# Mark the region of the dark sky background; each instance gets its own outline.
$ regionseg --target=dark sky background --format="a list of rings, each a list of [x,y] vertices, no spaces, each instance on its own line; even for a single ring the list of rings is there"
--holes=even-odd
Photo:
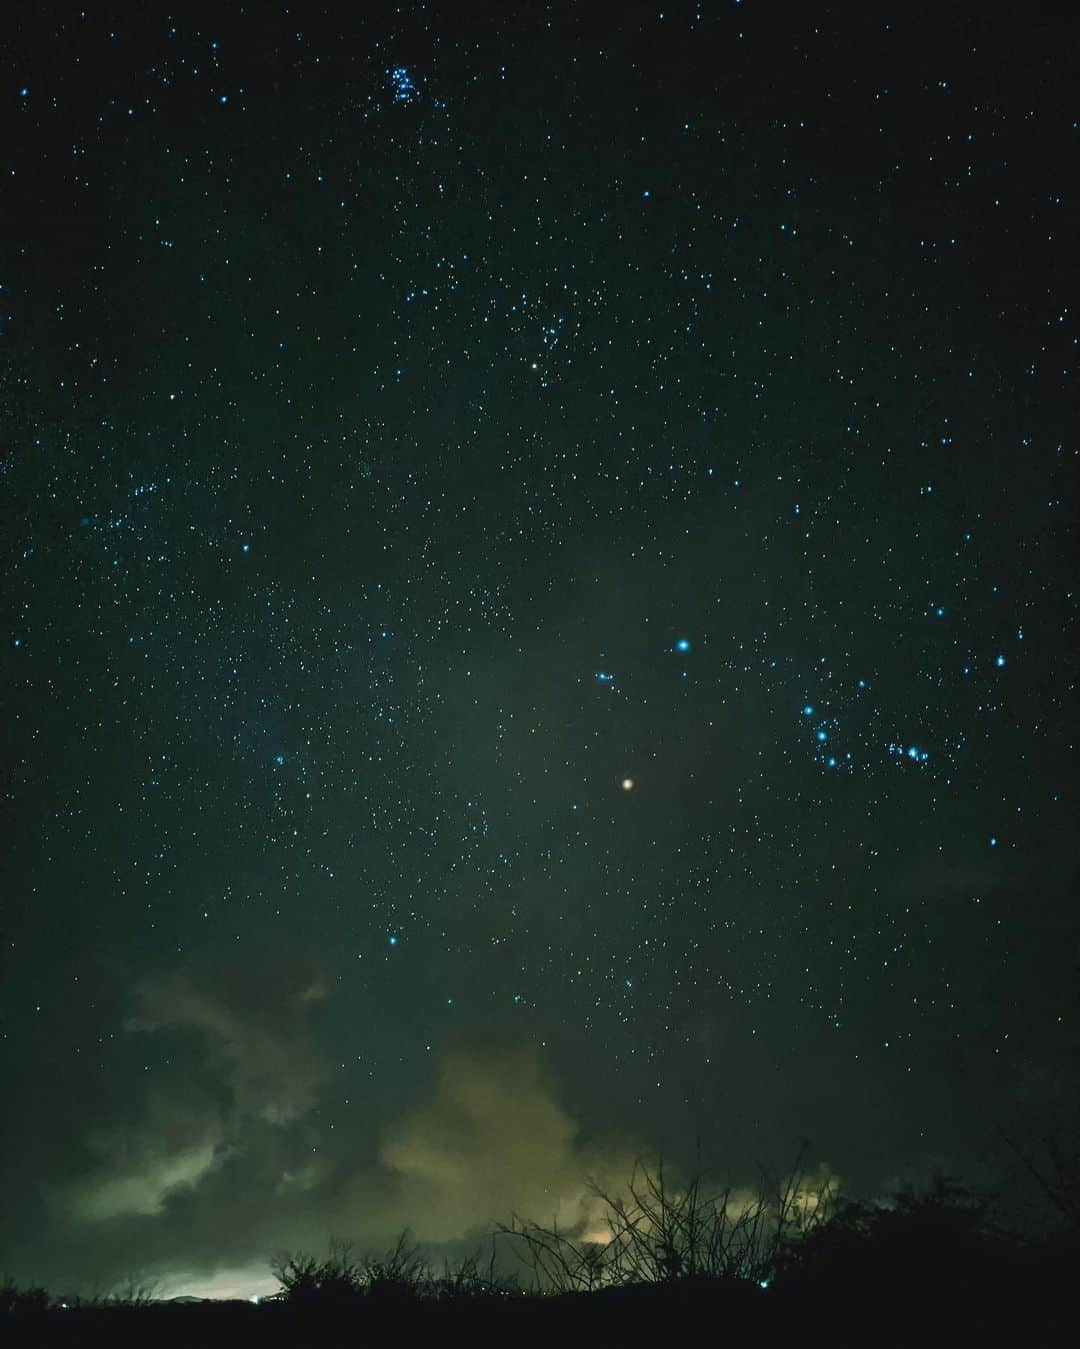
[[[810,1162],[864,1195],[941,1169],[982,1183],[1009,1183],[997,1129],[1031,1139],[1075,1121],[1080,918],[1076,909],[1077,35],[1051,7],[718,3],[685,4],[19,5],[6,18],[0,83],[0,373],[3,722],[1,1268],[65,1291],[151,1277],[169,1291],[261,1291],[273,1252],[346,1235],[378,1247],[404,1227],[449,1249],[512,1212],[589,1226],[585,1176],[615,1182],[643,1152],[749,1184],[757,1161],[782,1168],[808,1138]]]

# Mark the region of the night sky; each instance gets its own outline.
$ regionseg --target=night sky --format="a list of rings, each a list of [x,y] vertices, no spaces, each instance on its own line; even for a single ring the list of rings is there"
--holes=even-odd
[[[943,1171],[990,1185],[1009,1180],[997,1130],[1033,1139],[1076,1121],[1078,1067],[1077,748],[1077,32],[1042,6],[553,3],[14,7],[0,58],[0,693],[3,710],[1,1268],[61,1291],[153,1278],[164,1291],[266,1291],[272,1254],[344,1235],[378,1248],[404,1228],[450,1252],[512,1212],[589,1227],[586,1175],[614,1184],[642,1154],[749,1184],[757,1161],[781,1169],[809,1139],[808,1161],[860,1195]]]

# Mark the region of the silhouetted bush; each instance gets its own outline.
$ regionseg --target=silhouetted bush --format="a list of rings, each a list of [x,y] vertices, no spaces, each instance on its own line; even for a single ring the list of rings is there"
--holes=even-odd
[[[352,1261],[348,1245],[331,1248],[331,1254],[322,1261],[304,1252],[280,1257],[272,1263],[272,1272],[281,1285],[284,1302],[297,1309],[339,1311],[357,1302],[363,1294],[362,1269]]]
[[[0,1318],[30,1316],[41,1314],[50,1308],[50,1298],[45,1288],[37,1287],[19,1289],[10,1277],[5,1276],[0,1288]]]
[[[361,1261],[353,1261],[350,1244],[333,1244],[330,1255],[322,1261],[303,1253],[278,1258],[271,1267],[282,1288],[282,1300],[291,1307],[336,1311],[363,1303],[373,1308],[401,1307],[416,1303],[460,1301],[498,1294],[505,1297],[508,1288],[498,1285],[491,1273],[484,1279],[476,1258],[468,1258],[438,1276],[429,1268],[405,1231],[392,1249],[382,1256],[365,1256]]]
[[[875,1203],[840,1202],[835,1213],[801,1242],[788,1244],[779,1263],[776,1290],[779,1297],[831,1301],[841,1296],[846,1304],[889,1298],[892,1306],[961,1301],[982,1290],[1001,1290],[1010,1280],[1024,1275],[1026,1267],[1020,1242],[997,1224],[985,1199],[943,1178],[927,1193],[902,1192]]]
[[[485,1299],[505,1300],[521,1294],[516,1281],[494,1275],[495,1251],[493,1242],[491,1257],[485,1270],[481,1265],[478,1256],[466,1256],[455,1265],[447,1265],[442,1275],[434,1279],[431,1286],[431,1291],[435,1300],[442,1303],[474,1302]]]
[[[706,1193],[701,1175],[680,1186],[671,1184],[661,1163],[654,1169],[638,1163],[624,1195],[611,1194],[594,1185],[590,1188],[603,1207],[600,1221],[610,1235],[606,1242],[587,1241],[561,1231],[556,1222],[549,1226],[516,1220],[500,1231],[517,1240],[537,1291],[594,1292],[602,1289],[707,1282],[767,1284],[775,1274],[783,1251],[826,1222],[836,1199],[832,1179],[809,1175],[805,1167],[805,1147],[786,1177],[778,1183],[763,1172],[755,1195],[737,1194],[730,1186],[714,1194]]]

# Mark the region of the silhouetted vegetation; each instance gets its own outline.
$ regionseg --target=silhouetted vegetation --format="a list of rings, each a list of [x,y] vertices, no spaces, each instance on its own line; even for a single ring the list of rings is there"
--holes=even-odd
[[[805,1148],[788,1174],[779,1184],[763,1172],[756,1193],[735,1192],[730,1186],[716,1193],[707,1193],[704,1177],[694,1176],[684,1186],[672,1185],[661,1164],[654,1169],[638,1164],[624,1195],[608,1193],[595,1184],[589,1187],[601,1210],[597,1223],[604,1233],[604,1241],[586,1240],[561,1232],[555,1223],[548,1227],[516,1220],[498,1230],[521,1244],[536,1292],[591,1292],[606,1288],[713,1280],[765,1283],[773,1276],[784,1250],[828,1219],[835,1197],[833,1182],[805,1171]]]
[[[788,1243],[779,1254],[775,1284],[777,1294],[806,1303],[877,1302],[884,1298],[940,1303],[964,1301],[988,1287],[1000,1287],[1021,1265],[1021,1244],[994,1220],[985,1200],[942,1177],[927,1194],[899,1193],[876,1203],[840,1201],[830,1219],[809,1233],[802,1242]]]
[[[50,1298],[47,1290],[41,1287],[34,1287],[19,1289],[12,1279],[5,1276],[0,1288],[0,1318],[40,1314],[50,1307]]]
[[[1080,1230],[1080,1139],[1067,1146],[1060,1138],[1052,1135],[1045,1138],[1034,1148],[1025,1148],[1002,1129],[1000,1136],[1014,1156],[1018,1158],[1030,1178],[1034,1181],[1039,1195],[1067,1228],[1073,1231]]]
[[[382,1256],[353,1260],[351,1243],[332,1243],[329,1256],[321,1260],[304,1253],[280,1257],[272,1263],[272,1270],[282,1288],[278,1300],[293,1310],[320,1310],[405,1308],[420,1304],[462,1304],[482,1299],[505,1300],[521,1293],[515,1280],[496,1276],[494,1248],[485,1271],[477,1255],[467,1256],[437,1272],[425,1262],[420,1250],[405,1231],[392,1249]]]
[[[367,1256],[358,1261],[353,1259],[351,1243],[332,1243],[330,1256],[321,1260],[304,1253],[279,1257],[271,1267],[281,1286],[282,1300],[296,1308],[324,1308],[337,1309],[362,1303],[385,1305],[410,1303],[475,1293],[480,1283],[475,1259],[466,1261],[458,1268],[437,1276],[427,1267],[419,1250],[404,1232],[391,1250],[381,1257]]]
[[[281,1291],[261,1304],[162,1302],[138,1286],[84,1302],[60,1302],[40,1288],[19,1289],[8,1279],[0,1287],[0,1319],[7,1324],[48,1318],[115,1336],[131,1325],[141,1334],[174,1326],[185,1334],[213,1326],[215,1333],[248,1328],[295,1337],[303,1323],[400,1326],[402,1318],[452,1317],[456,1327],[493,1316],[512,1334],[526,1324],[598,1325],[627,1311],[637,1318],[709,1313],[731,1326],[794,1329],[838,1314],[895,1320],[955,1313],[970,1327],[997,1319],[1008,1308],[1032,1321],[1065,1304],[1078,1251],[1076,1214],[1055,1204],[1061,1222],[1051,1234],[1025,1239],[1004,1225],[989,1199],[942,1177],[924,1192],[904,1191],[870,1202],[841,1198],[829,1176],[807,1172],[801,1159],[779,1182],[763,1174],[756,1191],[710,1190],[700,1175],[677,1185],[662,1167],[638,1166],[623,1192],[609,1193],[595,1185],[587,1233],[516,1219],[495,1229],[486,1261],[478,1253],[436,1270],[406,1232],[385,1255],[354,1257],[352,1245],[335,1242],[324,1259],[304,1253],[282,1255],[271,1264]],[[507,1259],[516,1255],[525,1277],[507,1271]]]

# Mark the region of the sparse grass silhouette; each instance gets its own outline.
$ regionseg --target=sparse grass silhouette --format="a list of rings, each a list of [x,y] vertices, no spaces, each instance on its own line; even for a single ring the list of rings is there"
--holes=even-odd
[[[332,1242],[329,1255],[322,1260],[305,1253],[278,1256],[270,1265],[281,1286],[280,1301],[296,1309],[335,1310],[362,1305],[380,1307],[425,1303],[460,1303],[485,1298],[504,1299],[517,1291],[512,1281],[498,1279],[494,1272],[494,1249],[485,1273],[478,1256],[466,1256],[455,1264],[446,1264],[440,1274],[429,1266],[406,1230],[386,1254],[353,1259],[352,1243]]]
[[[152,1305],[157,1299],[157,1288],[153,1283],[143,1283],[135,1279],[128,1279],[105,1296],[102,1301],[105,1305],[126,1308],[137,1308]]]
[[[20,1289],[9,1276],[5,1275],[0,1286],[0,1318],[31,1316],[45,1312],[52,1304],[47,1290],[42,1287],[31,1287]]]
[[[35,1315],[52,1310],[85,1310],[94,1308],[137,1309],[152,1306],[156,1302],[154,1286],[130,1279],[107,1294],[96,1293],[89,1297],[55,1298],[42,1286],[32,1286],[20,1289],[10,1276],[5,1275],[0,1283],[0,1317]]]

